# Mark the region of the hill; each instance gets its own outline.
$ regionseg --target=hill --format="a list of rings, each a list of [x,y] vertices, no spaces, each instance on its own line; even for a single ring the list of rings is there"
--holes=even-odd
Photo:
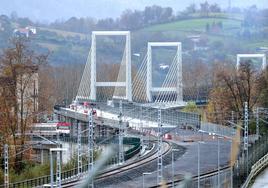
[[[172,22],[154,25],[137,30],[132,31],[132,49],[133,53],[140,53],[144,57],[148,41],[180,41],[183,43],[184,59],[190,61],[200,60],[206,62],[233,60],[236,53],[250,52],[254,53],[259,47],[268,45],[268,40],[267,38],[268,28],[264,27],[243,27],[243,16],[240,14],[228,14],[219,13],[212,14],[208,17],[201,17],[197,14],[192,14],[190,18]],[[41,53],[50,52],[50,59],[51,63],[56,65],[63,64],[76,63],[85,64],[87,56],[90,46],[90,34],[85,34],[61,30],[43,26],[37,28],[37,34],[31,38],[33,47]],[[98,53],[102,53],[104,58],[99,61],[104,61],[109,63],[118,62],[118,58],[121,54],[122,46],[118,45],[121,39],[116,41],[106,40],[102,40],[98,41]],[[12,30],[19,25],[11,21],[6,17],[1,17],[0,21],[7,29],[3,32],[0,31],[0,41],[3,41],[0,46],[3,49],[7,44],[8,38],[12,36]],[[193,37],[199,37],[196,43],[193,42]],[[141,60],[133,57],[133,62]],[[168,56],[169,52],[165,54]]]

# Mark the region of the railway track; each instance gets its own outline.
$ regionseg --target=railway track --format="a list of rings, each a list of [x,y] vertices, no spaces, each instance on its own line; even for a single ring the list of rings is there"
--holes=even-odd
[[[200,174],[200,180],[201,180],[211,177],[218,175],[218,169],[216,170],[212,170],[202,174]],[[183,181],[184,179],[184,175],[181,175],[181,177],[175,180],[174,181],[175,185]],[[220,171],[221,172],[229,169],[231,167],[227,166],[225,166],[221,168]],[[192,181],[196,181],[198,180],[198,176],[196,175],[192,177]],[[172,181],[168,182],[166,182],[166,185],[169,187],[173,186],[172,185]],[[150,186],[150,188],[157,188],[160,186],[156,185],[154,186]]]
[[[104,180],[107,178],[110,178],[121,173],[122,173],[133,170],[134,169],[142,166],[152,162],[153,161],[157,159],[157,150],[154,143],[154,146],[151,152],[145,155],[139,159],[137,160],[132,161],[124,165],[120,166],[116,168],[105,170],[98,175],[95,179],[95,181],[99,181]],[[63,182],[62,187],[74,187],[78,185],[83,181],[83,177],[78,180],[69,181],[68,183],[64,183]],[[166,142],[163,142],[165,147],[164,146],[165,149],[163,153],[163,156],[170,152],[171,151],[171,147],[170,143]],[[86,177],[87,173],[83,176]]]

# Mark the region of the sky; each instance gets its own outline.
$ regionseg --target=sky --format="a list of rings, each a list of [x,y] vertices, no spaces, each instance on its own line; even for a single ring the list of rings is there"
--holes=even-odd
[[[176,11],[182,10],[190,4],[193,3],[199,4],[205,0],[0,0],[0,14],[10,15],[15,10],[20,17],[29,17],[31,20],[45,22],[51,22],[57,19],[60,20],[66,20],[72,16],[79,17],[93,17],[98,19],[101,18],[111,17],[113,18],[117,17],[126,9],[137,9],[142,10],[145,6],[154,5],[154,4],[162,6],[170,6]],[[254,4],[256,4],[258,8],[268,8],[268,0],[231,0],[232,6],[236,6],[244,8],[248,7]],[[206,0],[210,3],[217,3],[224,8],[228,7],[228,0]]]

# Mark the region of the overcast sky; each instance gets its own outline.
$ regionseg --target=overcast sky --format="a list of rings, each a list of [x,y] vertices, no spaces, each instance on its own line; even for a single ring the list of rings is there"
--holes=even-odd
[[[128,9],[137,9],[142,10],[145,6],[152,5],[170,6],[176,11],[184,9],[187,6],[192,3],[200,4],[199,3],[205,0],[0,0],[0,15],[3,14],[10,15],[11,11],[16,11],[20,17],[28,17],[35,21],[44,21],[49,22],[53,21],[57,19],[63,19],[65,20],[73,16],[80,17],[93,17],[98,18],[113,17],[117,17],[121,14],[123,10]],[[258,8],[268,8],[268,0],[231,0],[233,6],[238,6],[244,8],[254,4],[256,4]],[[228,5],[228,0],[208,0],[209,3],[218,3],[221,7],[226,8]]]

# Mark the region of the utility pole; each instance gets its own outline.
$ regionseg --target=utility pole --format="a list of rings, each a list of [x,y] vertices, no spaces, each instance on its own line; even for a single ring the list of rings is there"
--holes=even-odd
[[[78,130],[77,128],[78,132],[77,130],[77,144],[78,146],[77,151],[78,149],[77,153],[78,169],[78,174],[79,178],[82,172],[82,154],[81,139],[81,124],[79,121],[77,124],[78,128],[77,126]]]
[[[247,174],[248,176],[248,171],[249,173],[248,168],[248,104],[246,101],[244,104],[244,150],[246,153],[246,160]]]
[[[57,151],[56,153],[57,155],[56,164],[57,162],[56,175],[56,184],[58,188],[61,188],[61,151]],[[60,142],[59,133],[57,133],[57,143],[59,149],[60,147]]]
[[[143,124],[141,118],[143,114],[142,111],[143,113],[142,107],[141,105],[140,110],[140,118],[139,116],[140,122],[140,128],[141,132],[140,130],[141,134],[140,140],[141,144],[143,150],[144,147],[143,134]]]
[[[122,105],[122,100],[120,100],[119,107],[119,114],[118,119],[119,117],[119,164],[123,164],[124,162],[124,152],[123,141],[124,131],[122,119],[123,114]]]
[[[218,187],[219,188],[221,187],[220,180],[220,139],[221,138],[217,137],[218,144],[217,145],[217,159],[218,173],[217,177]]]
[[[162,173],[163,171],[162,154],[162,130],[161,113],[161,109],[158,109],[158,135],[157,150],[157,154],[158,158],[157,163],[157,185],[159,185],[161,183],[163,175]]]
[[[236,123],[234,121],[234,111],[231,111],[231,119],[232,123]]]
[[[259,109],[257,106],[256,113],[256,134],[259,139]]]
[[[61,152],[66,151],[66,149],[58,147],[56,148],[50,148],[50,182],[51,180],[50,187],[53,188],[54,186],[54,182],[53,165],[53,152],[56,152],[57,157],[56,160],[56,186],[57,188],[61,188]]]
[[[57,175],[56,180],[56,184],[58,188],[61,188],[61,152],[59,151],[57,151],[57,166],[56,173]]]
[[[8,188],[9,186],[9,166],[8,162],[9,164],[8,160],[9,162],[8,150],[8,146],[6,143],[4,146],[4,184],[5,186],[3,187]]]
[[[93,115],[93,109],[92,109],[90,110],[89,111],[88,119],[89,117],[89,123],[88,140],[88,174],[90,178],[90,175],[93,171],[94,159],[94,132]],[[92,180],[88,187],[89,187],[93,188],[94,186],[94,181]]]
[[[198,149],[197,147],[198,151],[198,188],[200,188],[200,142],[198,142]]]

